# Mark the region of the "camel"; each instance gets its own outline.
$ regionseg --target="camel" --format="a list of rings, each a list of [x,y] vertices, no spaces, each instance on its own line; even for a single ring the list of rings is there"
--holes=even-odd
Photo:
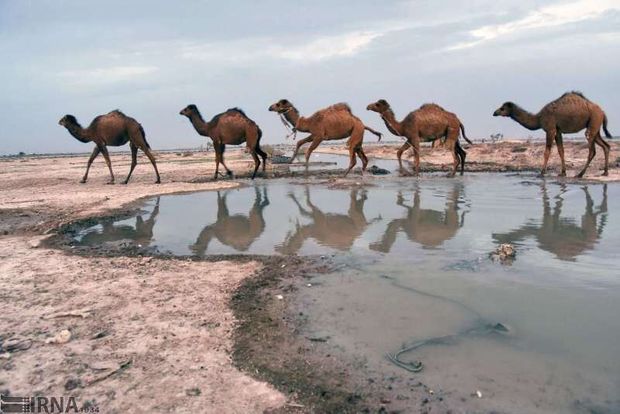
[[[380,241],[370,244],[369,249],[385,253],[389,253],[400,231],[404,232],[409,240],[420,243],[425,248],[435,248],[440,246],[446,241],[453,238],[464,224],[465,210],[459,216],[458,207],[459,201],[462,190],[461,184],[454,186],[446,201],[444,212],[430,209],[421,209],[420,190],[416,188],[412,206],[405,205],[403,194],[399,191],[396,202],[398,206],[404,207],[407,211],[406,217],[392,220],[388,225],[386,230]]]
[[[589,157],[583,169],[575,178],[582,178],[595,155],[595,144],[600,146],[604,150],[605,159],[604,176],[608,176],[608,167],[610,146],[600,135],[601,125],[607,138],[613,138],[607,129],[607,117],[603,110],[596,104],[587,99],[582,93],[573,91],[565,93],[557,99],[544,106],[537,114],[533,114],[523,109],[511,102],[506,102],[494,112],[493,116],[510,117],[524,127],[530,130],[537,130],[542,128],[546,134],[546,145],[541,175],[545,174],[552,146],[555,140],[561,161],[561,171],[560,176],[566,176],[566,171],[562,133],[576,133],[586,128],[586,136],[589,146]]]
[[[603,193],[602,200],[596,212],[594,208],[594,202],[587,187],[583,187],[586,203],[584,214],[581,217],[581,223],[577,223],[574,219],[568,219],[562,216],[563,200],[562,193],[567,191],[566,185],[561,185],[561,193],[557,196],[553,210],[550,204],[550,198],[544,181],[541,186],[543,209],[543,215],[542,220],[531,220],[520,228],[503,234],[492,234],[493,239],[499,243],[517,243],[529,237],[534,237],[537,241],[540,248],[553,254],[562,261],[575,261],[577,256],[593,248],[601,237],[607,220],[607,184],[603,185]]]
[[[281,99],[269,107],[269,111],[276,112],[282,116],[290,124],[294,131],[309,132],[309,136],[297,142],[294,153],[290,160],[290,164],[294,161],[301,146],[311,142],[310,147],[306,150],[305,159],[306,167],[311,154],[321,142],[329,140],[338,140],[350,137],[348,142],[350,163],[345,175],[346,176],[356,164],[356,153],[362,162],[362,173],[366,170],[368,159],[363,150],[362,146],[364,130],[371,132],[381,139],[382,134],[364,125],[362,121],[353,114],[348,104],[344,103],[335,104],[315,112],[311,117],[302,117],[297,109],[291,102],[285,99]]]
[[[251,245],[263,232],[265,228],[265,221],[263,215],[263,210],[270,204],[267,194],[267,188],[263,187],[262,194],[256,186],[255,189],[255,201],[247,216],[239,214],[231,215],[228,208],[226,199],[228,192],[221,193],[217,191],[217,203],[218,209],[216,222],[205,227],[200,233],[196,241],[190,248],[195,255],[204,256],[212,239],[215,238],[223,244],[231,247],[237,251],[244,252],[248,250]]]
[[[160,198],[158,197],[155,205],[147,220],[143,219],[142,215],[137,215],[135,226],[124,224],[115,224],[113,220],[106,219],[102,223],[102,230],[90,232],[86,234],[81,238],[80,243],[85,245],[98,246],[104,243],[129,239],[135,244],[145,247],[149,246],[153,240],[153,229],[156,222],[156,218],[159,214]]]
[[[256,123],[252,120],[239,108],[231,108],[222,113],[215,115],[209,122],[205,122],[200,113],[196,105],[191,104],[179,112],[180,114],[186,116],[190,121],[198,134],[212,138],[214,148],[216,155],[216,166],[214,179],[217,180],[219,172],[219,164],[221,163],[224,167],[228,176],[232,176],[232,171],[228,169],[224,162],[224,153],[226,145],[239,145],[245,142],[250,153],[254,160],[255,166],[252,177],[253,180],[257,173],[260,163],[258,155],[262,158],[263,166],[263,173],[265,172],[267,155],[260,147],[260,140],[262,136],[262,132]]]
[[[104,115],[97,116],[91,123],[88,128],[84,128],[80,125],[75,116],[67,114],[58,123],[65,127],[74,138],[83,143],[94,142],[95,147],[88,161],[85,174],[80,182],[86,183],[91,165],[100,152],[104,156],[111,178],[108,184],[114,184],[115,179],[112,169],[107,146],[122,146],[129,142],[131,151],[132,159],[130,170],[124,184],[127,184],[137,163],[137,153],[140,148],[149,159],[155,169],[156,177],[156,184],[161,183],[159,174],[154,157],[146,140],[143,127],[133,118],[127,116],[117,109]]]
[[[454,161],[452,171],[448,176],[454,176],[460,163],[461,167],[461,172],[463,176],[466,153],[462,148],[458,140],[460,131],[467,142],[472,143],[466,136],[464,127],[456,115],[435,104],[425,104],[410,113],[399,123],[396,119],[394,113],[389,104],[384,98],[368,105],[367,110],[378,112],[392,134],[406,138],[406,141],[397,152],[397,156],[400,170],[403,171],[401,156],[408,147],[413,148],[415,160],[415,176],[419,175],[420,151],[420,140],[429,141],[435,141],[445,137],[444,146],[452,153]]]
[[[365,230],[370,223],[365,217],[363,209],[367,199],[366,190],[360,193],[359,189],[350,190],[350,198],[348,214],[323,213],[310,199],[309,186],[305,186],[305,200],[309,209],[304,208],[292,192],[288,195],[296,205],[301,215],[312,220],[309,224],[303,225],[297,224],[295,231],[288,234],[285,241],[275,249],[279,252],[285,254],[294,254],[299,251],[307,239],[315,239],[319,244],[342,251],[346,251],[350,249],[354,242]]]

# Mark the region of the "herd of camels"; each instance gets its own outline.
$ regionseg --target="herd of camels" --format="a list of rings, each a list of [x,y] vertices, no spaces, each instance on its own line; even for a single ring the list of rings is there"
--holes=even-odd
[[[560,183],[560,193],[551,197],[544,181],[541,184],[543,218],[532,218],[517,228],[505,233],[493,233],[491,238],[498,243],[515,243],[527,238],[535,238],[540,248],[553,254],[560,260],[573,261],[581,254],[594,248],[606,225],[607,201],[607,184],[603,185],[601,203],[596,207],[587,187],[582,188],[586,203],[580,221],[562,216],[564,200],[563,196],[568,190],[566,184]],[[320,244],[339,251],[348,251],[363,234],[368,226],[381,218],[367,218],[364,210],[367,199],[366,190],[358,188],[348,190],[349,202],[346,214],[323,211],[311,197],[312,186],[305,185],[301,201],[293,192],[287,194],[306,223],[293,225],[283,240],[274,247],[276,251],[283,254],[297,254],[307,240],[313,239]],[[406,203],[401,191],[396,196],[396,205],[404,210],[402,216],[389,220],[381,237],[368,245],[371,250],[384,253],[391,251],[399,233],[405,234],[408,240],[428,249],[435,249],[454,237],[463,226],[469,209],[461,207],[464,194],[463,183],[455,181],[446,195],[444,206],[440,209],[422,208],[422,194],[418,187],[415,191],[411,203]],[[265,210],[270,204],[266,186],[256,186],[245,191],[254,191],[254,201],[246,213],[231,213],[228,206],[227,196],[231,190],[218,191],[216,219],[201,230],[195,241],[189,248],[196,256],[205,256],[214,240],[239,252],[245,252],[266,230]],[[118,224],[111,218],[103,222],[102,231],[88,233],[82,238],[81,243],[98,245],[104,242],[130,239],[143,246],[149,246],[153,239],[153,231],[159,211],[159,197],[148,218],[137,216],[135,225],[124,223]]]
[[[597,145],[603,149],[605,158],[604,175],[608,175],[610,145],[602,138],[600,131],[602,127],[607,138],[612,137],[607,128],[607,118],[602,108],[578,92],[568,92],[545,106],[535,115],[510,102],[506,102],[492,114],[511,118],[529,130],[543,129],[546,134],[546,145],[541,173],[545,173],[552,146],[556,143],[561,162],[561,176],[566,175],[562,134],[575,133],[585,129],[589,152],[587,162],[577,177],[583,176],[595,155]],[[460,164],[460,174],[464,172],[466,153],[459,143],[460,132],[468,143],[472,143],[465,135],[464,126],[456,115],[435,104],[425,104],[398,121],[388,102],[382,99],[368,105],[367,110],[378,113],[391,133],[406,140],[397,152],[399,167],[403,169],[401,156],[409,148],[413,149],[415,174],[419,175],[420,141],[443,142],[445,147],[453,155],[453,166],[450,176],[454,176]],[[311,143],[305,154],[306,166],[312,153],[322,141],[348,139],[349,165],[345,177],[356,164],[356,156],[360,158],[364,172],[369,161],[362,147],[364,131],[367,130],[381,138],[381,134],[366,125],[353,114],[350,107],[343,102],[320,110],[309,117],[303,117],[290,101],[282,99],[268,107],[270,111],[278,113],[287,126],[295,132],[307,132],[308,136],[298,141],[290,163],[294,160],[303,144]],[[144,152],[152,164],[156,174],[156,183],[160,183],[160,176],[143,128],[135,119],[116,110],[107,114],[96,117],[87,128],[82,127],[73,115],[65,115],[59,122],[73,137],[84,143],[93,142],[95,147],[88,161],[86,171],[81,182],[86,182],[92,162],[101,153],[104,157],[110,173],[110,183],[115,183],[107,146],[123,146],[129,142],[132,158],[130,170],[124,184],[128,182],[137,163],[138,148]],[[218,176],[221,163],[228,176],[233,175],[224,160],[225,145],[239,145],[245,142],[255,164],[252,179],[256,176],[262,160],[262,171],[265,171],[267,154],[260,148],[261,128],[240,109],[232,108],[214,116],[210,121],[206,122],[195,105],[189,105],[179,113],[187,117],[198,134],[211,138],[216,156],[215,180]]]

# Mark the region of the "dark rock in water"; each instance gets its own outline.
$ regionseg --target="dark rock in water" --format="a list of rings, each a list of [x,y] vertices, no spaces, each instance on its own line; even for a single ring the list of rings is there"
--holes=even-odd
[[[271,157],[271,163],[276,164],[288,164],[290,161],[290,157],[288,157],[280,155],[275,155]]]
[[[376,165],[372,165],[369,169],[369,172],[374,175],[387,175],[391,173],[389,170],[377,167]]]

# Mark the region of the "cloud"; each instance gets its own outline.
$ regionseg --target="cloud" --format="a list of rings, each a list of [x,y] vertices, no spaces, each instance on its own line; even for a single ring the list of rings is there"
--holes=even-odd
[[[88,69],[76,70],[72,70],[60,72],[59,76],[68,83],[77,84],[108,84],[125,81],[156,72],[159,68],[155,66],[115,66],[113,67]]]
[[[469,32],[469,34],[475,39],[467,42],[462,42],[447,48],[447,50],[455,50],[469,48],[502,37],[509,35],[536,29],[554,27],[596,18],[612,10],[620,10],[620,5],[618,0],[578,0],[568,3],[558,4],[544,7],[530,13],[526,16],[520,19],[505,23],[493,25],[488,25],[480,27]]]
[[[354,31],[347,33],[317,37],[309,40],[297,42],[293,37],[287,37],[287,42],[274,38],[259,38],[222,42],[218,43],[188,44],[181,47],[181,57],[188,59],[203,61],[222,61],[232,63],[240,63],[262,59],[275,59],[298,62],[311,61],[320,61],[335,58],[353,56],[364,50],[375,39],[384,34],[377,31]]]

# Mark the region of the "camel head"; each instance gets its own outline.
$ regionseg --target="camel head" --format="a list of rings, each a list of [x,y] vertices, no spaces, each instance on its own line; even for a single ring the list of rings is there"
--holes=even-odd
[[[511,102],[505,102],[505,103],[501,105],[501,107],[494,111],[493,116],[497,116],[510,117],[512,114],[515,107],[515,104]]]
[[[289,101],[286,99],[282,99],[277,102],[273,104],[269,107],[269,111],[278,112],[276,113],[282,114],[287,112],[293,108],[294,108],[293,104]]]
[[[390,110],[390,106],[388,102],[384,99],[380,99],[380,100],[370,104],[367,106],[367,110],[373,111],[381,114],[389,110]]]
[[[179,114],[185,116],[189,118],[192,114],[200,113],[199,112],[197,106],[193,104],[191,104],[187,106],[182,110],[181,110]]]
[[[78,121],[77,120],[73,115],[68,114],[64,116],[59,120],[58,124],[62,126],[67,127],[70,125],[79,125]]]

